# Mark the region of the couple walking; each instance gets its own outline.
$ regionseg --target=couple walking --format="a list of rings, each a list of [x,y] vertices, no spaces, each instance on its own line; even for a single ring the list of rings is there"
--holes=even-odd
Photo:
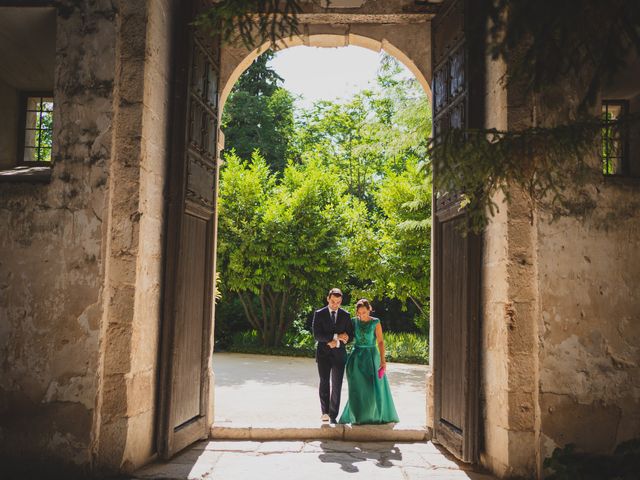
[[[313,335],[317,342],[316,359],[320,379],[319,392],[323,422],[358,424],[379,424],[399,421],[385,372],[386,366],[384,344],[380,320],[371,316],[372,309],[367,299],[359,300],[356,305],[356,317],[351,319],[349,313],[340,307],[342,302],[342,292],[336,288],[329,290],[327,299],[328,305],[315,312],[313,319]],[[349,397],[341,416],[337,419],[339,411],[341,388],[346,365]],[[354,347],[347,358],[345,345],[355,338]]]

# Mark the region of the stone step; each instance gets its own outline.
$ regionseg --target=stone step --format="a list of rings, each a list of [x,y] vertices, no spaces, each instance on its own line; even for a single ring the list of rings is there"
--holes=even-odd
[[[280,440],[316,440],[327,439],[349,441],[391,441],[414,442],[427,441],[431,439],[430,431],[424,426],[411,425],[400,423],[393,425],[345,425],[311,424],[306,425],[296,424],[287,425],[277,424],[240,425],[235,423],[214,423],[210,432],[210,438],[214,440],[252,440],[257,441]]]

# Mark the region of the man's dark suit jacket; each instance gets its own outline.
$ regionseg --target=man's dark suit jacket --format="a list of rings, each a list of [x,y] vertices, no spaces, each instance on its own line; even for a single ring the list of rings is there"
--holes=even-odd
[[[312,327],[314,338],[318,342],[316,350],[316,357],[330,355],[346,355],[346,350],[344,344],[340,341],[340,347],[333,349],[326,344],[332,340],[335,334],[347,333],[350,342],[354,336],[354,331],[352,322],[349,313],[340,307],[336,314],[336,324],[333,325],[328,306],[323,308],[318,310],[314,314]]]

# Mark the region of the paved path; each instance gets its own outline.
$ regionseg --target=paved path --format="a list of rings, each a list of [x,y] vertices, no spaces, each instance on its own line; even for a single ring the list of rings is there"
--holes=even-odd
[[[346,479],[389,480],[418,480],[427,479],[450,480],[494,480],[493,476],[475,472],[459,464],[443,451],[430,442],[416,443],[394,443],[390,442],[362,443],[327,441],[252,442],[248,441],[209,441],[200,443],[166,463],[156,463],[142,469],[134,474],[135,479],[163,479],[286,480],[342,480]]]
[[[388,426],[370,426],[375,430],[367,436],[378,440],[374,442],[339,441],[322,437],[334,426],[320,428],[317,369],[313,359],[216,353],[213,357],[215,377],[215,410],[214,439],[217,425],[240,432],[253,430],[249,426],[276,425],[278,429],[264,429],[272,434],[281,435],[288,429],[279,427],[313,425],[310,440],[268,441],[234,441],[212,440],[198,443],[167,462],[157,462],[135,472],[134,479],[161,479],[288,480],[334,480],[364,478],[368,480],[411,480],[428,479],[459,480],[494,480],[491,476],[473,471],[430,442],[379,441]],[[388,364],[389,378],[397,409],[402,422],[420,425],[423,431],[425,422],[425,377],[428,367],[402,364]],[[345,381],[343,405],[347,394]]]
[[[212,358],[215,377],[215,415],[214,424],[227,427],[253,425],[306,425],[319,423],[320,411],[318,395],[318,375],[315,359],[227,353],[215,353]],[[395,363],[388,363],[388,378],[401,423],[422,426],[426,425],[426,380],[427,366]],[[343,384],[341,408],[348,398],[346,377]]]

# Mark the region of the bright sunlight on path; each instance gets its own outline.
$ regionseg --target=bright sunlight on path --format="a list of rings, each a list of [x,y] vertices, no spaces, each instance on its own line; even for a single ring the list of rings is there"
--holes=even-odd
[[[321,414],[318,395],[318,375],[315,359],[228,353],[213,353],[213,365],[215,376],[215,424],[224,426],[278,424],[296,424],[307,425],[320,422]],[[426,422],[426,380],[427,366],[395,363],[387,363],[389,381],[397,410],[401,423],[424,426]],[[342,391],[341,410],[348,398],[346,375]]]
[[[210,441],[197,444],[178,455],[169,462],[157,462],[136,472],[132,478],[150,480],[184,479],[195,480],[211,479],[234,480],[342,480],[353,479],[380,480],[497,480],[491,475],[474,472],[471,468],[456,461],[442,449],[429,442],[414,443],[384,442],[363,443],[330,441],[280,441],[276,442],[222,441]]]

